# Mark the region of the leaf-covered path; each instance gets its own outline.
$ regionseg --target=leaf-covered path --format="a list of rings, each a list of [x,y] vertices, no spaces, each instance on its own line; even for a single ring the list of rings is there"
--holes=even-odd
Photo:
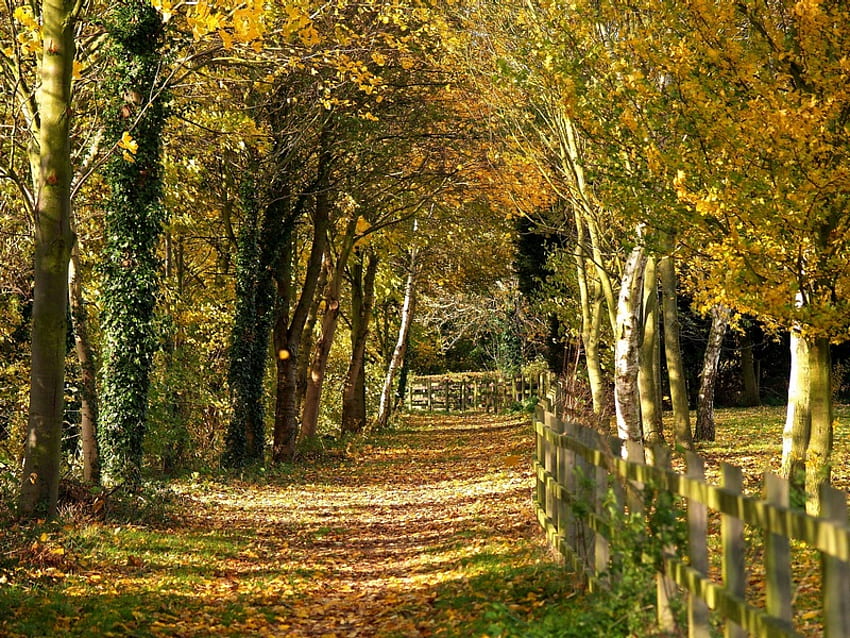
[[[0,621],[0,635],[211,636],[462,636],[482,626],[494,610],[518,619],[531,616],[545,602],[545,585],[537,582],[552,567],[531,510],[530,456],[533,439],[527,418],[480,415],[463,417],[418,417],[401,430],[382,436],[333,462],[303,463],[288,476],[259,486],[256,482],[179,484],[184,519],[167,530],[93,525],[72,535],[42,539],[46,548],[61,545],[66,564],[56,566],[54,578],[30,600],[22,599],[18,617]]]

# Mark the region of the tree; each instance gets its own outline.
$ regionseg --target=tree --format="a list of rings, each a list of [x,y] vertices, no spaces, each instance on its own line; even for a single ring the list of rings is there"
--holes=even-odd
[[[111,73],[103,84],[109,106],[105,118],[106,138],[124,152],[112,156],[106,165],[105,176],[111,190],[106,205],[106,237],[103,266],[103,322],[104,336],[100,434],[104,478],[107,482],[137,485],[141,482],[142,448],[147,419],[148,393],[153,355],[158,345],[153,323],[158,286],[159,259],[156,253],[165,213],[161,203],[161,136],[166,116],[161,79],[163,26],[159,13],[145,0],[123,0],[112,8],[107,18],[107,27],[111,40],[109,55],[112,62]]]
[[[67,327],[68,267],[73,241],[70,223],[72,174],[69,135],[72,106],[71,88],[75,47],[75,22],[82,5],[59,0],[47,0],[41,4],[41,40],[39,75],[40,86],[36,95],[37,110],[33,122],[38,130],[38,140],[32,161],[36,194],[33,210],[35,221],[35,276],[32,318],[32,350],[30,412],[22,482],[18,504],[21,515],[33,516],[39,513],[54,515],[58,494],[60,456],[59,451],[64,403],[64,365]]]

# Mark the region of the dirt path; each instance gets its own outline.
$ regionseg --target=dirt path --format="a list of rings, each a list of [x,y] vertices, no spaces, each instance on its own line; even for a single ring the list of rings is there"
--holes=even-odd
[[[307,473],[294,485],[257,491],[253,485],[201,494],[198,527],[234,530],[257,539],[252,556],[238,555],[229,560],[221,575],[233,589],[256,589],[258,574],[266,589],[254,605],[264,608],[258,616],[273,621],[258,623],[268,634],[290,636],[421,636],[450,632],[450,626],[435,626],[435,608],[440,589],[476,575],[476,555],[515,552],[517,541],[540,535],[531,516],[529,456],[531,440],[526,418],[496,419],[492,416],[419,418],[410,430],[388,436],[359,450],[353,459]],[[260,573],[277,574],[265,581]]]
[[[177,484],[180,517],[170,525],[130,525],[85,521],[39,531],[23,546],[27,557],[17,569],[0,572],[0,636],[54,636],[187,637],[204,636],[373,637],[468,636],[475,623],[474,635],[503,635],[490,618],[496,611],[503,622],[530,622],[543,604],[541,574],[554,569],[532,512],[530,459],[533,438],[527,417],[417,417],[400,431],[387,433],[337,459],[300,462],[288,476],[276,477],[265,485],[254,482],[214,482],[202,479]]]

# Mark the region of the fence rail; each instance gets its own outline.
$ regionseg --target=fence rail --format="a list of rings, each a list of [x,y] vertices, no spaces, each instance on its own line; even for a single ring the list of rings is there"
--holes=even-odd
[[[722,464],[722,485],[706,483],[703,458],[688,452],[684,475],[671,469],[669,450],[654,448],[652,466],[643,461],[644,451],[639,443],[624,443],[559,417],[550,398],[540,399],[535,416],[536,446],[535,470],[536,474],[535,505],[539,521],[553,546],[586,578],[592,589],[606,587],[619,516],[644,516],[644,491],[657,491],[657,507],[671,507],[680,502],[682,522],[687,528],[687,541],[680,546],[669,544],[663,548],[657,580],[657,620],[662,631],[676,631],[670,598],[684,592],[688,602],[688,636],[709,636],[709,610],[714,611],[725,625],[724,636],[737,638],[744,635],[789,637],[801,635],[794,623],[791,539],[820,552],[822,611],[812,614],[821,618],[817,634],[832,638],[850,638],[850,528],[848,524],[847,493],[828,487],[823,491],[824,517],[816,518],[789,507],[789,483],[772,474],[765,474],[764,499],[742,494],[743,474],[738,467]],[[745,524],[760,531],[758,542],[763,543],[765,596],[763,606],[753,604],[747,596],[747,571],[755,566],[746,564]],[[709,519],[720,517],[720,542],[708,545]],[[721,568],[710,577],[710,546]],[[618,514],[611,515],[612,501]]]
[[[416,376],[408,383],[405,404],[409,411],[437,411],[456,412],[475,411],[498,412],[509,407],[514,403],[522,403],[548,391],[548,375],[544,374],[531,376],[523,375],[506,376],[495,373],[467,373],[450,375]]]

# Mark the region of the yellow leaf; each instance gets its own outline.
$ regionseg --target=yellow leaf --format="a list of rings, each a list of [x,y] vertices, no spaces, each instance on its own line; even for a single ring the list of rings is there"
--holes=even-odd
[[[124,131],[121,138],[116,146],[126,151],[124,154],[126,160],[127,153],[135,155],[138,150],[138,143],[133,139],[131,135],[128,131]]]

